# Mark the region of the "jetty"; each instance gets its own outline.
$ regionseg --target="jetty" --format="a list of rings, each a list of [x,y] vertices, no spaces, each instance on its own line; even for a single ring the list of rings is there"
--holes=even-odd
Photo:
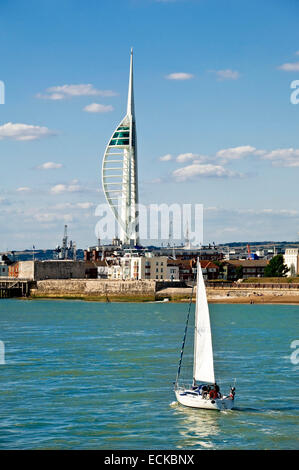
[[[32,287],[32,281],[27,279],[13,278],[6,278],[0,277],[0,298],[24,297],[30,297],[30,291]]]

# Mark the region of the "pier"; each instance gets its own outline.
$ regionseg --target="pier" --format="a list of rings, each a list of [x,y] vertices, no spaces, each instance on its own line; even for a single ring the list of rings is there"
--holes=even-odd
[[[9,278],[0,278],[0,298],[24,297],[28,297],[30,294],[31,283],[33,282],[27,279]]]

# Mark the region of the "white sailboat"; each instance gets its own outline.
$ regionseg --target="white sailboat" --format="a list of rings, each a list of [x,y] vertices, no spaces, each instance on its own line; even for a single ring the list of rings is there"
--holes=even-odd
[[[232,409],[234,405],[235,387],[231,387],[230,392],[227,396],[221,395],[219,388],[215,381],[212,340],[209,311],[204,281],[201,266],[199,260],[197,260],[197,285],[195,315],[194,350],[193,375],[193,381],[192,386],[179,385],[179,379],[186,336],[190,312],[191,302],[189,308],[178,371],[175,386],[175,394],[178,402],[183,405],[188,407],[209,409],[212,410],[221,410]]]

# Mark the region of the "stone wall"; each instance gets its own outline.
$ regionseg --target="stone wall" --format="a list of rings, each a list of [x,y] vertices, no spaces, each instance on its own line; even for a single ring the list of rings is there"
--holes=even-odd
[[[31,295],[35,297],[66,297],[91,298],[107,300],[107,297],[112,299],[119,298],[125,300],[154,300],[155,296],[155,281],[149,280],[130,281],[93,279],[49,280],[37,281],[37,288],[32,290]]]
[[[162,285],[160,280],[158,284],[155,280],[141,280],[137,281],[129,280],[124,281],[120,280],[88,279],[70,279],[66,280],[54,279],[36,281],[36,288],[31,289],[31,296],[42,298],[79,298],[87,300],[116,301],[145,301],[162,300],[166,298],[173,301],[181,301],[186,302],[190,300],[192,288],[175,287],[167,287],[169,283],[165,282],[165,288],[161,289]],[[299,303],[299,289],[277,288],[236,288],[232,287],[214,288],[208,287],[207,292],[208,302],[237,303]],[[193,300],[195,300],[196,288],[193,293]]]
[[[299,303],[299,289],[290,289],[286,286],[285,288],[275,288],[271,287],[267,288],[236,288],[232,287],[214,288],[207,287],[207,297],[209,302],[230,303]],[[192,288],[166,288],[156,292],[156,298],[159,299],[168,298],[175,301],[187,301],[190,299]],[[193,300],[195,300],[196,292],[196,287],[193,293]]]
[[[272,298],[272,300],[277,302],[281,299],[282,304],[287,298],[290,303],[291,301],[298,302],[299,300],[299,289],[294,289],[290,290],[287,285],[283,288],[276,288],[272,287],[266,288],[265,287],[261,288],[245,288],[224,288],[220,289],[214,288],[207,288],[207,292],[208,300],[215,301],[219,300],[221,301],[225,300],[229,302],[231,298],[232,301],[243,300],[251,300],[257,303],[270,302]]]

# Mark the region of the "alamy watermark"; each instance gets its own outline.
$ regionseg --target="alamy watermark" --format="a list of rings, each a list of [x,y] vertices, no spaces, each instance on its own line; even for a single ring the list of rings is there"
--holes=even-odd
[[[4,365],[5,363],[5,347],[4,342],[0,340],[0,365]]]
[[[137,229],[140,239],[144,242],[158,242],[160,241],[178,244],[182,242],[188,242],[194,246],[203,244],[203,204],[184,204],[174,203],[169,205],[165,203],[159,204],[151,204],[147,205],[139,204],[136,209],[137,217],[131,221],[129,227],[125,227],[124,218],[120,199],[119,204],[114,205],[114,215],[108,203],[99,204],[96,209],[95,214],[99,219],[95,227],[95,233],[97,238],[103,240],[111,240],[122,230],[127,233],[128,237]]]
[[[5,86],[4,82],[0,80],[0,104],[5,104]]]
[[[290,97],[290,100],[291,104],[295,104],[293,105],[299,104],[299,80],[295,80],[291,82],[290,88],[295,90],[291,93]]]
[[[292,353],[290,357],[290,360],[292,364],[297,365],[299,362],[299,340],[293,340],[290,346],[290,347],[295,350]]]

